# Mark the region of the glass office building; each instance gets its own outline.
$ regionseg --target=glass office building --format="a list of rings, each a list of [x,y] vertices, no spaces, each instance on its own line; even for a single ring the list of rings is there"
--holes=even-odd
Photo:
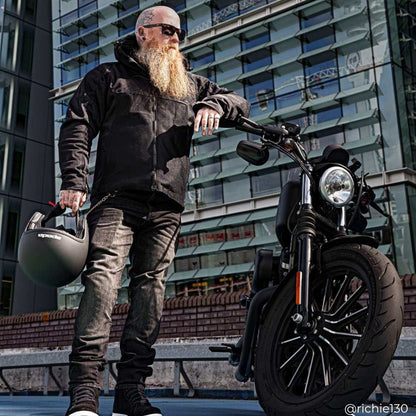
[[[311,156],[318,156],[329,142],[341,144],[361,163],[364,171],[369,173],[368,182],[375,187],[377,200],[390,215],[390,220],[375,211],[370,212],[367,230],[380,239],[380,249],[394,260],[401,274],[415,272],[416,201],[415,146],[415,95],[416,5],[411,1],[387,0],[315,0],[311,1],[269,0],[214,1],[174,0],[161,2],[132,0],[54,0],[53,5],[55,116],[55,139],[65,115],[67,103],[82,76],[98,64],[113,60],[113,42],[133,32],[138,11],[156,4],[168,5],[177,11],[188,36],[181,49],[193,67],[193,71],[245,96],[252,106],[251,118],[262,123],[289,121],[301,125],[303,141]],[[281,188],[293,173],[288,158],[275,152],[264,166],[251,166],[236,156],[235,149],[239,140],[256,138],[232,129],[221,129],[211,137],[194,134],[191,153],[191,170],[178,252],[167,279],[167,296],[187,296],[234,290],[249,286],[255,252],[262,247],[281,251],[274,232],[274,221]],[[58,302],[61,309],[77,306],[83,286],[78,282],[60,290]],[[92,148],[89,181],[93,181],[96,141]],[[56,159],[56,194],[60,185],[58,164]],[[127,301],[127,292],[124,287],[119,296],[119,302]],[[123,285],[128,285],[126,272]]]
[[[54,291],[40,290],[22,274],[17,264],[17,247],[19,237],[32,213],[43,209],[54,196],[53,151],[52,105],[49,99],[49,92],[52,87],[51,28],[50,2],[46,0],[0,0],[0,315],[14,314],[56,308],[56,296]]]

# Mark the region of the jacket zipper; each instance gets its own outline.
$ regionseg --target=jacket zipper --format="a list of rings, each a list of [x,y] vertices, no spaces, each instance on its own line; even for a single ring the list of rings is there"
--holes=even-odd
[[[157,185],[156,181],[157,181],[156,175],[157,163],[157,148],[156,144],[157,132],[157,118],[156,120],[157,102],[156,97],[154,97],[155,100],[153,106],[153,131],[154,135],[153,140],[153,176],[152,180],[151,189],[153,191],[157,191]]]

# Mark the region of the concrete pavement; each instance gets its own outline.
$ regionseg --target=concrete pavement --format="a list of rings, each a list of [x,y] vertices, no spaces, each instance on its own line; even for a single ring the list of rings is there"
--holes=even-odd
[[[245,400],[224,400],[169,398],[152,398],[151,402],[162,410],[164,416],[258,416],[265,416],[257,401]],[[0,416],[64,416],[69,403],[69,397],[47,396],[0,396]],[[100,397],[100,416],[112,416],[112,411],[113,397]]]
[[[248,400],[198,399],[176,398],[152,398],[151,400],[154,405],[161,408],[164,416],[266,416],[256,400]],[[69,396],[60,397],[56,396],[0,396],[0,416],[64,416],[69,402]],[[388,408],[382,409],[371,407],[371,404],[358,409],[358,412],[350,412],[347,416],[383,416],[390,415],[395,416],[416,415],[416,408],[401,408],[397,405],[392,405]],[[100,416],[111,416],[112,410],[113,397],[102,397],[100,399]],[[380,413],[376,410],[382,410]]]

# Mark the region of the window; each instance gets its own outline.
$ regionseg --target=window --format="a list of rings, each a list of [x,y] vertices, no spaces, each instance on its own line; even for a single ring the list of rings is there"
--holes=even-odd
[[[225,230],[215,230],[204,232],[200,234],[201,243],[199,244],[204,245],[215,243],[224,242],[226,237],[225,236]]]
[[[5,239],[5,251],[9,254],[15,255],[16,254],[18,239],[19,217],[19,212],[14,210],[10,209],[7,214],[6,234]]]
[[[247,224],[249,225],[243,225],[235,227],[232,227],[228,228],[226,233],[227,237],[227,241],[239,239],[249,238],[254,237],[254,228],[252,224]]]
[[[33,53],[34,41],[34,31],[33,27],[25,24],[23,27],[22,48],[21,49],[20,70],[27,74],[30,74],[32,70]]]
[[[272,220],[255,223],[255,235],[256,237],[267,236],[275,235],[275,219]]]
[[[213,138],[215,139],[205,141],[198,143],[194,144],[193,148],[194,150],[194,155],[201,155],[205,153],[214,151],[219,149],[219,142],[218,137]]]
[[[245,95],[246,99],[250,102],[251,106],[251,111],[250,113],[251,117],[264,113],[265,111],[270,112],[274,110],[274,102],[271,98],[274,90],[272,76],[269,74],[263,74],[261,75],[267,79],[259,80],[259,82],[247,84],[245,87]]]
[[[14,146],[12,157],[12,161],[10,183],[10,189],[13,191],[20,191],[22,187],[23,179],[24,158],[25,154],[25,150],[24,143],[15,141]]]
[[[178,248],[185,248],[198,246],[198,234],[194,233],[195,234],[183,235],[179,236],[178,243]]]
[[[3,24],[2,33],[2,41],[0,49],[0,64],[5,67],[14,71],[16,63],[14,57],[14,51],[16,47],[16,39],[17,27],[18,23],[16,19],[8,16],[5,16]]]
[[[27,126],[28,118],[29,107],[30,95],[30,84],[20,81],[18,89],[17,100],[17,106],[15,124],[16,128],[20,130],[26,130]]]
[[[0,137],[0,190],[2,190],[5,182],[5,177],[3,177],[4,172],[5,168],[6,158],[6,140],[8,140],[4,137]]]
[[[174,261],[174,266],[175,272],[180,272],[184,271],[195,270],[200,268],[200,260],[198,256],[193,256],[195,257],[177,258]]]
[[[0,300],[0,315],[10,315],[11,311],[12,301],[13,275],[9,274],[4,274],[1,281]]]
[[[249,248],[251,249],[247,249],[235,251],[230,251],[228,254],[228,264],[232,265],[235,264],[239,264],[253,262],[255,257],[255,249],[253,248]]]
[[[5,8],[8,12],[19,13],[20,11],[20,0],[5,0]]]
[[[244,66],[244,72],[248,72],[257,69],[265,67],[271,64],[271,57],[270,53],[268,49],[263,48],[259,50],[243,56]]]
[[[212,268],[216,267],[225,266],[227,263],[226,253],[224,252],[216,252],[218,253],[202,255],[200,256],[201,262],[201,268]]]
[[[244,38],[242,42],[242,50],[247,50],[263,44],[269,41],[270,39],[270,35],[268,29],[267,31],[264,27],[260,27],[262,28],[255,29],[244,34]]]
[[[266,173],[260,172],[259,176],[255,175],[251,176],[252,189],[253,197],[272,194],[278,192],[281,186],[280,172],[276,171],[277,172]]]
[[[215,185],[207,187],[196,189],[196,204],[199,208],[213,205],[223,203],[223,191],[222,184],[218,184],[220,185]]]
[[[10,103],[11,97],[11,88],[14,83],[14,79],[9,76],[5,74],[0,73],[0,126],[9,129],[10,127],[11,107]]]
[[[204,47],[188,55],[188,58],[191,65],[196,71],[199,67],[212,62],[214,61],[214,54],[212,49],[207,47]]]
[[[24,17],[25,19],[29,19],[31,20],[35,19],[36,16],[37,0],[25,0]]]
[[[324,26],[317,30],[312,31],[309,33],[303,36],[303,52],[308,52],[332,44],[334,41],[334,35],[332,27],[328,26]]]

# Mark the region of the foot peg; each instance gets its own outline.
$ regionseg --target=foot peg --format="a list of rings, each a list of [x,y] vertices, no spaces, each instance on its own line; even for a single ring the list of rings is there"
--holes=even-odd
[[[213,346],[209,347],[210,351],[213,352],[219,352],[228,353],[230,354],[229,359],[229,363],[233,366],[237,366],[239,363],[241,350],[241,346],[237,345],[240,343],[235,344],[227,343],[222,343],[221,346]]]
[[[209,348],[211,352],[215,352],[232,353],[236,352],[236,348],[234,344],[224,343],[220,345],[222,346],[210,346]]]

